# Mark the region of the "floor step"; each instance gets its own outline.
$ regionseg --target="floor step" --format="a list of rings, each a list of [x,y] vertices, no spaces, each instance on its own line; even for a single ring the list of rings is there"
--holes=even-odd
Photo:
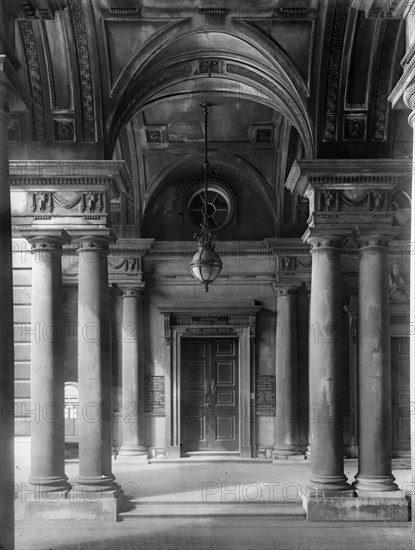
[[[169,517],[173,516],[178,517],[190,516],[195,517],[201,516],[205,517],[210,516],[269,516],[282,517],[286,519],[292,518],[301,519],[307,517],[304,509],[300,504],[280,503],[178,503],[177,504],[158,502],[151,503],[133,502],[131,501],[125,504],[124,510],[120,514],[121,518],[136,517]]]

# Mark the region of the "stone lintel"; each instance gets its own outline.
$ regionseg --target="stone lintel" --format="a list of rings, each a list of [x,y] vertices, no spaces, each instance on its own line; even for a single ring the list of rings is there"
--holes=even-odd
[[[376,521],[405,522],[409,521],[408,502],[404,497],[395,495],[395,498],[381,498],[355,497],[348,495],[349,491],[333,496],[318,497],[307,495],[303,495],[303,506],[307,513],[307,520],[311,522],[352,521]],[[392,493],[397,493],[403,495],[399,492],[395,491]]]
[[[295,160],[284,185],[290,190],[304,196],[308,196],[312,191],[330,189],[353,191],[351,190],[367,191],[375,188],[384,191],[391,191],[398,185],[403,183],[407,169],[408,162],[403,160],[383,159],[320,159],[316,160]]]
[[[64,160],[60,161],[48,160],[34,160],[20,161],[9,161],[10,180],[13,191],[76,191],[108,191],[111,198],[116,198],[122,193],[126,193],[131,181],[131,177],[124,161],[92,160]]]

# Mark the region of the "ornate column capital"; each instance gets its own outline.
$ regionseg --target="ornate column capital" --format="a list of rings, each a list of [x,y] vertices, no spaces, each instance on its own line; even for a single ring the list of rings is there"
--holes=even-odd
[[[356,239],[358,242],[359,250],[368,249],[378,250],[386,247],[389,241],[393,239],[394,235],[395,237],[399,231],[399,227],[391,227],[387,228],[382,228],[381,230],[375,228],[371,229],[367,229],[359,230],[356,235]]]
[[[341,245],[343,239],[339,237],[326,235],[328,236],[311,236],[306,240],[311,246],[311,253],[322,251],[334,250],[337,251],[341,249]]]
[[[144,295],[144,283],[140,286],[134,286],[122,285],[121,284],[120,289],[122,293],[122,298],[137,297],[143,297]]]
[[[278,283],[273,283],[272,286],[274,293],[274,294],[276,298],[289,296],[294,298],[297,296],[298,288],[294,285],[290,284]]]
[[[61,252],[63,245],[71,242],[71,238],[65,230],[57,230],[52,228],[48,229],[43,229],[39,231],[21,232],[21,236],[25,238],[31,245],[31,253],[46,251],[57,251]]]
[[[95,231],[90,234],[77,234],[73,235],[73,240],[77,242],[78,246],[77,252],[89,252],[91,251],[96,252],[100,251],[101,252],[109,253],[109,248],[110,244],[114,244],[116,241],[116,236],[113,231],[108,229],[100,231]]]

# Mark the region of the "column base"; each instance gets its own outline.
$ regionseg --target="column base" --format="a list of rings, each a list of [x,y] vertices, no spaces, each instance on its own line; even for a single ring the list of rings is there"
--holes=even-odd
[[[33,491],[36,499],[38,498],[36,494],[39,493],[39,499],[42,499],[42,495],[64,494],[68,493],[71,487],[67,480],[67,476],[58,476],[43,478],[37,478],[32,476],[28,478],[28,483],[33,487]]]
[[[39,502],[29,501],[25,502],[25,509],[24,520],[31,520],[41,519],[48,520],[82,520],[105,521],[118,521],[118,514],[119,504],[123,497],[121,489],[116,483],[114,487],[111,491],[101,491],[96,488],[74,486],[73,490],[66,494],[64,498],[57,499],[53,501],[45,499]]]
[[[139,446],[122,446],[117,456],[117,461],[139,462],[143,462],[148,463],[148,453],[145,447]]]
[[[344,492],[336,492],[331,495],[321,496],[314,496],[304,492],[302,498],[303,502],[303,506],[307,514],[307,520],[311,522],[350,521],[382,521],[405,522],[409,521],[409,506],[407,500],[403,497],[401,492],[395,491],[396,495],[386,498],[371,498],[351,496],[352,491],[346,491]]]
[[[113,491],[117,489],[118,485],[115,481],[115,476],[111,475],[105,476],[106,475],[99,476],[93,476],[89,477],[83,476],[78,476],[77,483],[73,483],[73,489],[74,493],[80,492],[85,494],[85,491],[93,493],[104,493]]]
[[[346,492],[352,493],[350,496],[354,495],[354,489],[347,483],[347,479],[345,475],[329,476],[310,475],[307,490],[310,495],[315,497],[322,496],[330,496],[332,493],[334,497],[337,493],[341,493],[344,497]]]
[[[273,457],[273,461],[280,459],[297,459],[301,458],[304,459],[304,453],[302,453],[300,446],[296,445],[285,445],[275,445],[272,455]]]
[[[358,473],[355,477],[356,481],[353,483],[353,487],[357,492],[363,496],[366,495],[368,496],[376,494],[382,494],[386,492],[393,492],[398,490],[398,486],[394,483],[395,479],[394,475],[376,476],[366,475]]]

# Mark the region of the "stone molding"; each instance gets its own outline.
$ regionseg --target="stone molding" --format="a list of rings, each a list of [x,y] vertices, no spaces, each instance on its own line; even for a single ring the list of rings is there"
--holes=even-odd
[[[109,184],[114,198],[121,193],[125,193],[127,188],[131,185],[131,177],[128,171],[125,161],[91,160],[69,160],[57,161],[49,160],[44,161],[30,160],[26,161],[10,161],[10,181],[14,191],[21,186],[37,186],[41,189],[48,185],[51,191],[60,189],[65,186],[75,187],[75,185],[86,186],[96,185],[100,186]]]
[[[361,191],[382,190],[386,191],[404,183],[407,170],[408,162],[404,160],[384,159],[321,159],[317,160],[295,160],[284,185],[292,192],[296,192],[302,196],[307,196],[314,190],[325,190],[348,191],[357,189]]]

